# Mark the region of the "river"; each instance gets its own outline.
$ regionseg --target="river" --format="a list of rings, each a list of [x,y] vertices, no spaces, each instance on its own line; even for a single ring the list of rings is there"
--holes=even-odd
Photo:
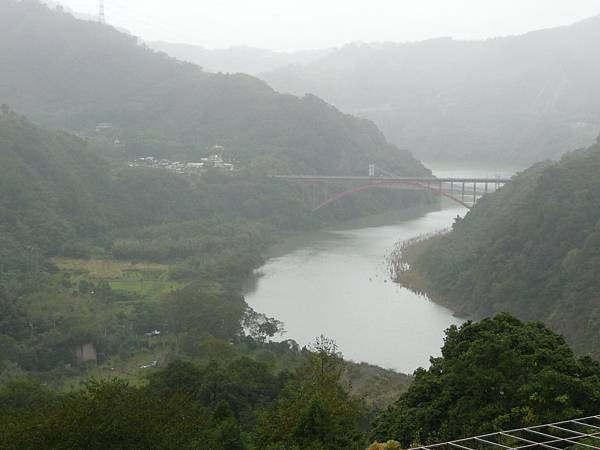
[[[445,202],[440,210],[429,212],[410,210],[391,216],[370,218],[341,229],[318,232],[299,237],[273,249],[272,255],[264,266],[258,270],[256,282],[247,292],[246,300],[253,309],[283,321],[286,332],[281,339],[293,339],[301,345],[309,344],[322,334],[336,341],[345,358],[358,362],[364,362],[410,374],[417,368],[428,366],[429,357],[439,355],[445,328],[462,322],[451,311],[391,281],[385,258],[397,242],[449,227],[456,216],[463,216],[468,210]],[[469,176],[473,173],[438,170],[435,174],[447,176]]]

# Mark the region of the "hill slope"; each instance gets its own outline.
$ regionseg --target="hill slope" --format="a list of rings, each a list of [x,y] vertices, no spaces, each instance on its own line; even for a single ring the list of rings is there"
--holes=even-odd
[[[63,132],[53,132],[36,126],[17,114],[5,110],[0,113],[0,244],[0,273],[16,271],[34,272],[43,268],[46,256],[82,256],[93,247],[117,254],[117,249],[111,242],[118,237],[132,237],[132,229],[146,236],[145,251],[152,252],[153,242],[147,238],[150,227],[170,225],[168,232],[164,230],[155,233],[174,248],[173,240],[169,241],[169,232],[180,236],[181,247],[193,248],[188,235],[199,236],[207,242],[214,234],[215,222],[227,222],[227,226],[221,223],[217,233],[229,233],[239,238],[243,233],[235,228],[243,217],[249,222],[259,219],[275,221],[275,217],[286,226],[286,220],[301,222],[297,214],[289,214],[299,204],[290,188],[269,185],[269,180],[249,182],[239,177],[206,176],[194,183],[170,173],[152,169],[130,168],[111,171],[108,163],[94,154],[86,141]],[[182,230],[175,231],[175,225],[195,221],[184,239]],[[248,200],[262,196],[268,204],[261,207]],[[232,239],[229,247],[236,247]],[[170,258],[161,254],[162,260]]]
[[[446,38],[408,44],[348,45],[308,65],[283,68],[260,76],[276,89],[297,94],[314,93],[344,110],[375,121],[394,144],[411,149],[423,161],[467,161],[532,163],[543,159],[556,157],[566,150],[589,146],[597,135],[600,124],[600,87],[596,81],[600,76],[600,59],[595,49],[600,46],[600,16],[571,26],[534,32],[519,36],[477,41],[458,41]]]
[[[456,223],[451,233],[433,238],[409,247],[403,256],[412,269],[409,273],[400,273],[400,279],[413,280],[415,274],[423,276],[427,282],[418,284],[439,300],[447,303],[455,309],[478,316],[486,316],[495,312],[506,311],[525,319],[543,320],[554,330],[564,334],[578,352],[599,355],[600,341],[600,227],[600,138],[598,144],[586,150],[567,154],[560,162],[539,164],[520,174],[506,187],[482,200],[463,220]]]
[[[33,270],[32,264],[37,263],[37,258],[47,254],[54,254],[64,251],[64,246],[79,236],[99,236],[103,234],[106,219],[103,208],[100,204],[107,192],[109,181],[106,163],[85,149],[84,141],[64,133],[45,131],[33,126],[14,114],[5,112],[0,114],[0,240],[0,258],[4,269],[16,268]]]
[[[406,174],[428,173],[410,154],[389,144],[373,123],[344,115],[312,95],[301,98],[278,94],[263,82],[246,75],[205,74],[198,66],[180,62],[139,45],[135,38],[103,25],[77,20],[67,13],[50,10],[39,3],[8,0],[0,3],[0,28],[4,31],[0,46],[0,100],[45,126],[66,129],[97,138],[100,142],[111,143],[117,136],[122,143],[119,152],[125,157],[153,154],[188,159],[206,155],[210,147],[219,144],[244,165],[280,171],[337,173],[364,172],[370,160],[394,171]],[[98,123],[109,123],[112,128],[99,134],[95,131]]]

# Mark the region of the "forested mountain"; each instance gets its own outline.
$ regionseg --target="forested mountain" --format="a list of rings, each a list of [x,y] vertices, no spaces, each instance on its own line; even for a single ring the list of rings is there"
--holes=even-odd
[[[157,41],[146,43],[151,48],[163,52],[182,61],[193,63],[201,67],[206,71],[211,72],[242,73],[256,75],[263,72],[272,71],[286,66],[298,64],[308,64],[327,54],[330,50],[312,50],[293,52],[278,52],[265,49],[241,46],[219,49],[208,49],[200,46],[187,44]]]
[[[127,167],[111,170],[108,163],[94,154],[86,141],[63,132],[52,132],[34,125],[5,107],[0,116],[0,241],[1,271],[40,271],[46,256],[87,256],[92,247],[103,248],[123,259],[133,258],[158,261],[179,259],[206,252],[205,248],[216,235],[231,235],[227,244],[228,251],[236,252],[236,241],[247,239],[246,244],[258,249],[264,240],[258,235],[270,228],[283,230],[307,225],[312,219],[303,213],[302,200],[292,187],[261,178],[233,177],[217,173],[210,173],[194,182],[163,170]],[[260,221],[265,229],[256,228]],[[260,260],[260,249],[254,256]],[[171,224],[168,230],[159,227]]]
[[[370,160],[404,175],[428,173],[409,153],[390,145],[373,123],[343,114],[314,96],[296,97],[277,93],[260,80],[246,75],[205,74],[198,66],[181,62],[143,47],[135,38],[100,24],[77,20],[67,13],[50,9],[34,0],[23,1],[7,0],[0,3],[0,28],[4,31],[0,45],[0,101],[46,126],[70,130],[111,144],[117,137],[120,143],[118,153],[124,156],[161,155],[191,159],[196,156],[204,156],[213,145],[223,145],[230,156],[243,165],[282,172],[363,173]]]
[[[423,161],[474,161],[512,163],[531,163],[558,156],[565,151],[592,145],[600,127],[600,58],[596,49],[600,47],[600,16],[570,26],[533,32],[521,36],[497,38],[483,41],[462,41],[444,38],[414,43],[352,44],[335,51],[308,65],[284,68],[259,75],[276,89],[301,95],[310,92],[346,111],[374,120],[393,143],[403,148],[410,148]]]
[[[598,356],[600,347],[600,203],[600,138],[598,144],[586,150],[569,153],[556,163],[541,163],[516,176],[510,184],[481,200],[463,220],[458,220],[450,233],[432,238],[403,249],[398,272],[401,279],[430,293],[433,298],[448,304],[455,310],[481,317],[497,312],[506,311],[526,319],[542,320],[554,330],[564,335],[578,352]],[[404,273],[402,263],[408,263],[410,270]]]

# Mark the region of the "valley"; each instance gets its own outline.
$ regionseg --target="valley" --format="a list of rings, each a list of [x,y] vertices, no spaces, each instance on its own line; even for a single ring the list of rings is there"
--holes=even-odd
[[[271,5],[274,16],[238,0],[210,3],[181,0],[168,4],[93,0],[98,20],[66,1],[4,0],[0,2],[0,315],[0,448],[10,450],[194,449],[201,450],[387,450],[418,448],[593,450],[600,419],[600,249],[600,105],[598,91],[599,16],[569,25],[485,40],[434,39],[423,41],[349,44],[308,51],[269,51],[245,45],[219,50],[161,39],[169,13],[186,12],[177,21],[200,39],[229,39],[246,27],[279,33],[282,41],[358,32],[348,24],[371,23],[374,37],[388,18],[383,9],[436,19],[439,8],[415,9],[410,1],[364,6],[344,1],[344,27],[325,27],[313,36],[304,32],[324,17],[341,19],[337,6],[295,4],[297,13],[311,12],[298,34],[285,27],[285,1]],[[164,17],[138,37],[112,20],[137,7],[130,25],[139,26],[140,9],[158,9]],[[538,24],[548,21],[519,8],[519,19]],[[503,431],[532,429],[545,431],[526,439]],[[499,4],[490,20],[514,12]],[[228,16],[215,31],[215,17],[227,10]]]

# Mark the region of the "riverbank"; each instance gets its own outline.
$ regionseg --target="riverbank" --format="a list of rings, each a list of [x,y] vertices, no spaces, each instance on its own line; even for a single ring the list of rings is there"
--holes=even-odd
[[[444,235],[452,230],[453,219],[445,229],[436,230],[432,233],[424,233],[407,240],[401,238],[395,245],[388,258],[388,265],[391,276],[396,283],[410,290],[418,295],[424,296],[434,303],[454,311],[454,316],[463,319],[472,319],[473,317],[459,300],[441,294],[436,290],[434,285],[424,271],[417,270],[417,266],[414,262],[420,260],[422,255],[430,249],[436,246],[439,241],[444,239]],[[468,167],[440,163],[427,165],[432,168],[434,176],[443,177],[492,177],[510,178],[526,168],[511,166],[497,166],[492,168],[487,165],[475,165]],[[459,216],[464,217],[467,211]]]
[[[431,301],[439,305],[452,310],[455,317],[466,320],[473,319],[471,315],[462,309],[458,303],[454,301],[450,301],[448,298],[437,292],[432,282],[424,272],[418,270],[414,262],[430,248],[436,245],[436,242],[451,230],[447,229],[424,235],[418,236],[413,239],[398,242],[388,258],[388,264],[391,276],[394,282],[410,290],[418,295],[426,297]]]

